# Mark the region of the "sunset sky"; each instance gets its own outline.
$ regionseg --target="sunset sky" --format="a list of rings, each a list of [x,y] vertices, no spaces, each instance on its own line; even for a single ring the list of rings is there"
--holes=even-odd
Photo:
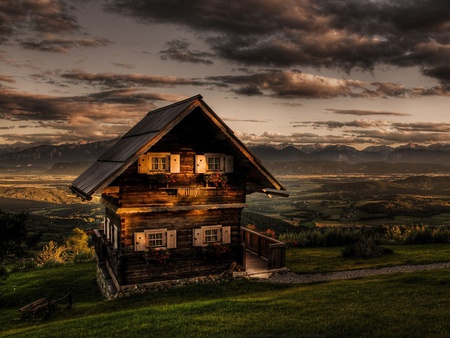
[[[361,149],[369,145],[382,145],[450,143],[450,0],[188,0],[0,0],[0,144],[20,142],[55,144],[112,139],[123,134],[149,111],[200,93],[206,102],[245,143],[346,144]]]

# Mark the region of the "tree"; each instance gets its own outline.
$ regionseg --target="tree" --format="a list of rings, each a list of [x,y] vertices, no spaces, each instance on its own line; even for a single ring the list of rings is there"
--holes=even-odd
[[[78,228],[74,228],[72,231],[72,235],[69,237],[65,239],[65,243],[64,243],[68,251],[75,255],[82,254],[87,252],[91,250],[90,249],[88,245],[88,236],[85,231],[82,230]]]
[[[8,255],[23,255],[23,249],[22,244],[26,243],[27,236],[26,221],[29,215],[25,213],[10,213],[0,210],[0,260],[2,260]]]

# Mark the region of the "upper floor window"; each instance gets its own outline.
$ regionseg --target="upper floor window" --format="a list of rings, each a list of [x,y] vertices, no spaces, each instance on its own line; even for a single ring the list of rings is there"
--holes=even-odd
[[[223,162],[224,156],[218,155],[206,155],[207,165],[207,171],[222,171],[223,169]]]
[[[144,174],[167,173],[180,173],[180,154],[160,153],[147,153],[139,157],[138,164],[138,173]]]
[[[151,171],[164,171],[164,172],[168,170],[167,156],[153,156],[155,157],[150,157],[151,161]]]
[[[203,155],[195,155],[195,173],[207,173],[218,172],[231,173],[234,171],[233,164],[233,155],[227,155],[219,153],[207,153]]]

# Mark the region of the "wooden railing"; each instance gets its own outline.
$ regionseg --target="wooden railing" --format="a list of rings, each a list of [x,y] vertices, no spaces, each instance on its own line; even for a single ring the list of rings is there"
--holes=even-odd
[[[96,253],[98,262],[100,263],[105,262],[114,273],[117,279],[121,279],[122,275],[123,265],[123,257],[119,253],[113,246],[110,241],[106,240],[102,230],[95,229],[92,238],[94,244],[94,248]]]
[[[265,257],[268,261],[268,270],[279,269],[285,267],[285,252],[286,244],[273,238],[268,237],[257,232],[246,228],[241,227],[241,235],[242,241],[246,250],[250,251],[256,254],[260,257]]]

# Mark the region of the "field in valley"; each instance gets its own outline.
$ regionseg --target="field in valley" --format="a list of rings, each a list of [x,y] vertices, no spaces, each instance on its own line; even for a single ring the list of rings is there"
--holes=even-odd
[[[259,194],[253,194],[248,199],[249,211],[289,222],[292,226],[319,226],[323,227],[338,226],[369,226],[390,225],[450,225],[450,176],[446,174],[437,175],[433,174],[426,175],[398,174],[367,175],[361,174],[331,175],[282,175],[278,177],[290,194],[289,198],[275,197],[271,199]]]

